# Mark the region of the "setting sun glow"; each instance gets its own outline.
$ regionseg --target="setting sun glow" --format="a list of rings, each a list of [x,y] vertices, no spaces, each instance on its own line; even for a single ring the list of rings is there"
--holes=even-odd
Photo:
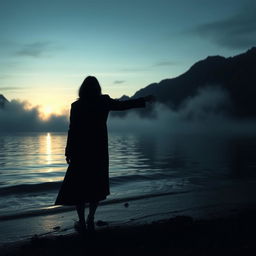
[[[42,118],[43,119],[48,119],[51,114],[53,114],[53,108],[50,106],[44,106],[44,108],[43,106],[41,110]]]
[[[59,116],[60,115],[67,115],[68,112],[63,110],[62,111],[57,108],[57,107],[55,108],[54,106],[50,105],[44,105],[46,106],[42,106],[39,108],[40,114],[40,118],[43,120],[47,120],[53,115]]]

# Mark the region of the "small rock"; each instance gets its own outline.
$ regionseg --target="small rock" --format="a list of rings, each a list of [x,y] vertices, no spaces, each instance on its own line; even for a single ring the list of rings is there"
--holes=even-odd
[[[129,203],[125,203],[124,206],[125,208],[129,207]]]
[[[31,242],[34,242],[39,240],[39,236],[36,234],[31,237]]]
[[[108,223],[104,221],[99,220],[99,221],[96,222],[96,225],[100,227],[100,226],[104,226],[108,225]]]

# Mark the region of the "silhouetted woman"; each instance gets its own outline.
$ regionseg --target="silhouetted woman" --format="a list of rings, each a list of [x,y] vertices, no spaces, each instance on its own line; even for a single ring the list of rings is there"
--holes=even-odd
[[[55,203],[57,205],[75,205],[79,217],[79,221],[75,223],[75,227],[78,231],[87,229],[94,230],[94,217],[99,201],[104,200],[109,194],[109,165],[108,148],[107,119],[110,110],[122,110],[145,107],[145,102],[153,100],[152,96],[132,100],[122,101],[115,100],[106,95],[102,95],[100,85],[96,77],[88,76],[82,84],[79,90],[79,99],[71,104],[70,121],[67,142],[65,153],[67,162],[69,166]],[[89,213],[86,222],[84,215],[85,207],[85,203],[89,203]]]

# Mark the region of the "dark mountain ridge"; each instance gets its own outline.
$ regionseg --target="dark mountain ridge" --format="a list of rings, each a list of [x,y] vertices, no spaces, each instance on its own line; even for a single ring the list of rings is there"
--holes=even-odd
[[[153,83],[138,91],[130,98],[137,98],[152,94],[156,96],[158,102],[160,102],[174,110],[178,110],[186,100],[198,94],[198,90],[211,86],[214,87],[223,88],[229,95],[231,102],[231,106],[228,110],[230,115],[239,118],[256,118],[256,47],[254,47],[244,53],[231,57],[226,58],[221,56],[210,56],[203,60],[197,62],[187,71],[183,74],[175,78],[162,80],[158,83]],[[154,107],[150,106],[145,110],[134,110],[142,116],[150,116]],[[0,93],[0,108],[3,108],[9,101]],[[113,113],[111,115],[125,116],[125,112]],[[129,96],[124,96],[119,99],[122,100],[129,99]]]
[[[149,94],[155,95],[158,101],[166,105],[175,110],[179,109],[182,103],[189,97],[193,97],[198,93],[198,89],[210,86],[217,86],[226,90],[229,94],[232,104],[230,114],[236,117],[244,118],[251,117],[256,117],[256,46],[246,52],[236,56],[227,58],[220,56],[210,56],[203,60],[197,62],[185,73],[175,78],[162,80],[161,82],[151,84],[135,93],[131,98],[142,97]]]
[[[7,102],[8,104],[8,100],[3,96],[5,95],[0,94],[0,108],[4,108],[6,104]]]

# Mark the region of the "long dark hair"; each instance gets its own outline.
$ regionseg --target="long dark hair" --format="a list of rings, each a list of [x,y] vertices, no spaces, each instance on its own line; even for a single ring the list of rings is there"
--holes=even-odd
[[[98,98],[101,94],[101,87],[96,77],[92,76],[87,76],[89,77],[86,77],[80,87],[78,95],[79,95],[79,99],[83,100],[84,99],[93,99]]]

